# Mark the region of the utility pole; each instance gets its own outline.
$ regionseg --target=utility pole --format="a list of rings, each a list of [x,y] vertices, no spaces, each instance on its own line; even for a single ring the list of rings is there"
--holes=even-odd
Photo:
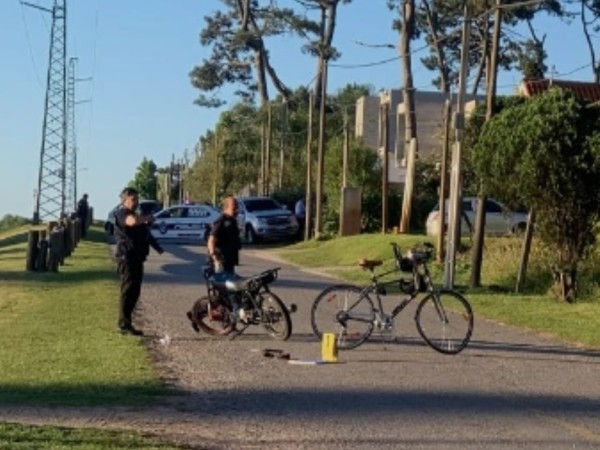
[[[478,197],[476,218],[475,225],[475,233],[472,257],[472,264],[470,284],[471,287],[479,287],[481,284],[481,273],[483,253],[487,196],[483,188]],[[487,85],[486,123],[492,118],[494,111],[494,107],[496,92],[498,56],[498,51],[501,29],[502,14],[501,5],[501,0],[496,0],[493,36],[490,64],[488,71],[489,78]]]
[[[286,142],[287,123],[288,103],[284,98],[282,102],[281,121],[281,133],[280,148],[279,163],[279,167],[278,188],[282,189],[283,184],[284,166],[284,162]]]
[[[77,176],[78,170],[77,155],[78,151],[76,129],[76,106],[80,104],[89,102],[92,100],[86,100],[76,101],[76,82],[90,81],[92,77],[84,78],[76,78],[76,64],[79,58],[71,57],[69,59],[67,93],[67,113],[68,111],[67,134],[66,175],[66,189],[65,193],[66,201],[66,208],[73,208],[72,211],[76,211],[78,199],[78,187]]]
[[[43,125],[37,188],[33,218],[35,225],[43,219],[55,219],[64,214],[66,205],[66,169],[67,135],[67,23],[66,19],[67,11],[66,0],[54,0],[54,4],[52,9],[25,2],[21,3],[52,15],[49,56]]]
[[[308,116],[307,133],[306,164],[306,187],[305,210],[305,234],[304,239],[309,240],[311,235],[312,215],[312,142],[313,120],[314,98],[312,91],[309,94]]]
[[[322,216],[324,167],[325,135],[326,115],[327,88],[328,68],[328,59],[324,59],[322,64],[321,75],[321,88],[319,110],[319,133],[317,163],[316,203],[315,226],[315,237],[319,238],[323,230]]]
[[[462,150],[464,134],[464,124],[465,102],[468,66],[468,60],[471,24],[470,12],[467,0],[464,3],[464,18],[462,34],[461,61],[458,98],[456,115],[454,117],[454,126],[456,134],[456,140],[452,160],[450,191],[449,227],[447,249],[444,274],[444,288],[451,289],[454,285],[456,254],[460,241],[461,199],[461,191],[462,175],[461,170]]]
[[[265,157],[265,180],[264,195],[270,195],[270,183],[271,161],[271,146],[273,133],[272,132],[272,107],[271,102],[267,102],[267,130],[266,134]]]
[[[346,106],[343,115],[343,149],[342,172],[342,187],[347,188],[348,163],[349,151],[349,124],[348,111]]]
[[[67,125],[67,143],[66,166],[66,184],[65,201],[68,208],[73,208],[72,211],[77,211],[77,189],[76,185],[77,179],[77,153],[76,140],[75,117],[75,75],[77,58],[73,57],[69,59],[68,72],[67,99],[68,122]]]
[[[389,177],[388,162],[389,160],[388,155],[389,117],[389,108],[390,104],[387,99],[380,107],[380,141],[382,153],[382,233],[385,234],[386,232],[388,221],[388,191]]]
[[[403,79],[404,83],[403,92],[403,99],[405,110],[405,129],[404,152],[406,159],[407,170],[406,171],[404,192],[399,229],[400,233],[408,233],[409,229],[412,199],[412,188],[414,184],[414,177],[416,160],[416,156],[411,160],[410,153],[414,148],[415,154],[419,149],[414,147],[413,139],[417,139],[417,126],[415,108],[415,92],[412,74],[412,59],[410,49],[410,45],[415,33],[415,0],[402,0],[402,17],[403,23],[401,35],[400,49],[400,53],[403,69]]]
[[[212,198],[212,202],[215,207],[217,204],[217,184],[219,168],[219,151],[218,134],[218,130],[219,129],[215,128],[214,137],[214,170],[213,175]]]
[[[446,202],[447,180],[447,164],[450,140],[451,103],[450,99],[446,99],[444,106],[444,137],[440,173],[439,213],[439,230],[437,240],[436,259],[438,263],[441,263],[443,259],[444,249],[444,242],[446,218]]]

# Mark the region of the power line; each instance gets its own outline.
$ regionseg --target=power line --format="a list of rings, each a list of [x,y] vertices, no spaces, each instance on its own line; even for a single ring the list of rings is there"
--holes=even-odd
[[[25,31],[26,39],[29,52],[30,58],[33,68],[34,73],[40,87],[43,89],[44,87],[39,74],[39,71],[36,64],[33,52],[29,33],[25,15],[24,10],[24,6],[20,0],[15,0],[19,3],[21,12],[22,19]]]

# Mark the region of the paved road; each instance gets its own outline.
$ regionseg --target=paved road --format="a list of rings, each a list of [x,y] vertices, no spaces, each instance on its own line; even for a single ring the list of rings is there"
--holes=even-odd
[[[172,404],[187,418],[190,432],[198,425],[200,441],[210,448],[231,449],[484,449],[600,449],[600,353],[566,346],[550,339],[476,318],[475,331],[471,345],[459,356],[443,356],[426,347],[418,337],[412,318],[406,311],[397,325],[397,342],[370,342],[356,350],[342,353],[340,365],[295,366],[283,361],[264,358],[260,352],[265,347],[283,348],[297,358],[317,358],[320,353],[320,344],[310,333],[309,312],[312,300],[331,280],[285,265],[273,289],[285,302],[295,302],[300,309],[293,317],[295,334],[287,343],[272,342],[259,328],[250,330],[235,341],[211,339],[193,332],[185,316],[194,299],[204,293],[201,275],[204,247],[169,245],[164,256],[153,256],[148,263],[142,301],[141,319],[145,330],[155,337],[151,342],[164,375],[179,391]],[[247,275],[280,264],[264,259],[264,249],[244,250],[240,274]],[[157,342],[166,333],[172,340],[167,346]]]

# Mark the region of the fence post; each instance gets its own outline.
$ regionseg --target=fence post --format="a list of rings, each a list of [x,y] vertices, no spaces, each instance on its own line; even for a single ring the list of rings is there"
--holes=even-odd
[[[60,238],[62,234],[58,228],[59,227],[55,227],[49,236],[49,251],[48,266],[48,270],[52,272],[58,272],[58,268],[60,261]]]
[[[36,262],[38,251],[38,239],[39,237],[37,231],[33,230],[29,230],[28,237],[27,255],[26,264],[26,271],[36,271]]]
[[[37,262],[37,270],[44,272],[48,270],[48,252],[49,244],[47,238],[47,230],[38,230],[39,240],[39,246]]]

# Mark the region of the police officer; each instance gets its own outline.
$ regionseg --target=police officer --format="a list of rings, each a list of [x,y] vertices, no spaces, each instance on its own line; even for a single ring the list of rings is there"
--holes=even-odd
[[[80,221],[81,237],[86,238],[88,216],[89,212],[88,195],[87,193],[78,201],[76,214]]]
[[[232,196],[228,196],[224,200],[222,213],[213,224],[211,230],[207,244],[209,256],[214,264],[223,266],[223,271],[230,274],[234,274],[235,270],[235,266],[239,264],[239,252],[241,248],[241,243],[240,234],[237,222],[238,208],[237,200]]]
[[[152,215],[141,216],[135,213],[139,202],[139,195],[136,189],[127,187],[121,193],[121,206],[115,214],[115,235],[117,243],[116,256],[118,260],[118,271],[121,281],[120,309],[118,325],[120,333],[139,336],[144,333],[134,328],[132,322],[132,315],[140,296],[143,276],[143,266],[151,246],[161,255],[163,250],[150,233],[149,228],[154,219]]]

